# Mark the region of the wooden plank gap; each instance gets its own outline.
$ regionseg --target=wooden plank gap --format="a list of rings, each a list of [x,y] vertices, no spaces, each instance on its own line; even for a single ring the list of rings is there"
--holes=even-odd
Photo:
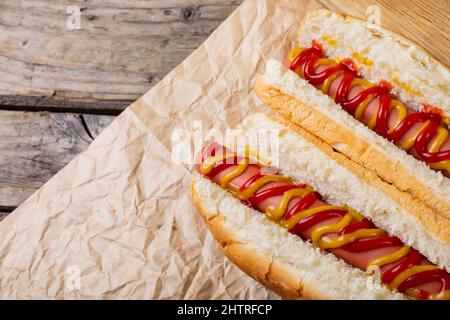
[[[15,210],[17,208],[14,206],[0,206],[0,215],[3,214],[7,214]]]
[[[61,113],[84,114],[100,115],[113,116],[117,116],[124,110],[118,109],[109,109],[105,108],[99,109],[89,109],[79,108],[63,107],[41,106],[37,107],[24,105],[23,106],[17,105],[0,105],[0,110],[5,111],[15,111],[38,112],[42,112]],[[132,104],[132,101],[129,101],[128,104]]]

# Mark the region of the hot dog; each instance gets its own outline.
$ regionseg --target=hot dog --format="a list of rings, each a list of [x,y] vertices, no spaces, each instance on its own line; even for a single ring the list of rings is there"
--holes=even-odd
[[[325,58],[324,48],[314,40],[310,48],[294,48],[289,55],[286,65],[290,70],[295,72],[325,94],[329,95],[349,113],[382,136],[393,142],[406,151],[428,164],[431,168],[442,172],[445,176],[450,177],[450,138],[446,120],[440,112],[415,112],[400,101],[392,98],[390,91],[391,86],[385,82],[376,85],[357,77],[357,66],[350,60],[339,62],[335,60]]]
[[[273,60],[268,62],[265,74],[258,79],[255,89],[258,96],[270,107],[315,135],[343,154],[375,173],[385,181],[394,185],[399,191],[407,193],[418,199],[435,212],[427,219],[433,219],[437,214],[448,225],[450,217],[450,137],[448,128],[450,116],[450,74],[447,68],[409,41],[382,28],[374,29],[368,28],[365,22],[324,10],[310,12],[300,26],[299,45],[289,53],[284,64]]]
[[[246,119],[242,125],[247,130],[266,128],[279,130],[282,171],[249,154],[237,154],[225,147],[216,143],[207,144],[200,153],[195,169],[199,175],[193,181],[193,193],[194,201],[210,227],[215,237],[222,243],[229,258],[255,278],[286,297],[327,298],[379,298],[450,299],[450,276],[447,271],[450,259],[447,245],[434,238],[426,228],[416,221],[405,218],[405,210],[391,205],[397,201],[409,209],[416,206],[429,210],[407,194],[401,194],[402,199],[388,197],[393,188],[371,173],[334,151],[330,147],[293,124],[282,120],[274,121],[263,115],[255,115]],[[326,264],[336,278],[296,265],[298,259],[309,260],[308,254]],[[303,240],[302,244],[296,243],[289,249],[301,252],[278,256],[280,241],[290,243],[292,235]],[[260,241],[252,242],[254,233],[246,230],[246,225],[266,231],[254,237],[267,237],[263,246]],[[383,194],[359,178],[366,173],[387,193]],[[364,281],[374,278],[360,271],[372,272],[379,269],[375,285],[364,285]],[[346,272],[352,272],[352,279],[358,289],[345,283]],[[261,219],[240,217],[244,208]],[[328,253],[346,262],[346,266],[341,269]],[[227,249],[230,242],[245,246],[245,250]],[[353,206],[367,210],[361,214],[346,205],[346,201]],[[309,243],[322,251],[306,253]],[[267,270],[260,271],[266,259],[270,260]],[[333,191],[332,180],[341,193]],[[278,240],[274,239],[273,232],[280,233]],[[385,230],[377,227],[378,223],[385,225]],[[251,262],[255,256],[259,257],[253,266]],[[301,288],[295,287],[295,281],[302,284]],[[371,197],[376,197],[378,201],[371,203]],[[296,182],[294,176],[305,180]],[[318,285],[317,279],[327,282]],[[311,186],[319,188],[323,196]],[[401,227],[396,226],[394,221],[400,222]],[[291,271],[297,266],[300,270]]]

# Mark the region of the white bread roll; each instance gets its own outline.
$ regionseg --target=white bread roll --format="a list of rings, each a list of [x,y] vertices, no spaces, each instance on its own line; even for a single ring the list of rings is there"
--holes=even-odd
[[[192,185],[192,193],[194,202],[216,240],[220,243],[225,254],[229,259],[250,276],[287,299],[303,298],[314,299],[363,299],[367,300],[380,299],[388,300],[406,298],[403,294],[396,293],[381,284],[372,276],[368,276],[362,271],[348,265],[331,254],[323,253],[318,249],[270,221],[254,210],[243,205],[229,193],[210,181],[197,175],[194,179]]]
[[[450,180],[399,148],[362,124],[346,112],[329,97],[286,68],[279,62],[271,60],[267,63],[265,74],[256,81],[255,90],[258,96],[270,107],[288,119],[298,124],[349,158],[376,173],[379,177],[420,201],[433,210],[424,219],[435,221],[434,231],[437,235],[439,229],[444,229],[449,233],[450,217]],[[394,84],[394,92],[405,102],[417,109],[424,103],[439,105],[449,115],[449,98],[450,74],[446,68],[408,40],[382,29],[375,31],[367,27],[365,22],[339,15],[326,10],[318,10],[309,14],[301,24],[299,40],[301,45],[310,47],[312,39],[316,39],[324,45],[328,56],[335,58],[358,56],[371,61],[370,65],[359,63],[362,75],[368,80],[376,82],[382,79],[390,81]],[[450,236],[443,235],[441,239],[450,245]],[[415,216],[427,214],[416,212]]]
[[[197,175],[194,179],[192,187],[193,200],[214,236],[222,245],[224,252],[234,263],[251,276],[285,297],[292,298],[303,296],[309,298],[357,299],[396,299],[405,297],[390,290],[374,277],[348,265],[330,254],[324,253],[273,223],[257,212],[243,205],[229,193],[211,182]],[[447,245],[438,239],[425,224],[406,210],[417,206],[424,210],[430,209],[386,183],[373,174],[343,156],[318,139],[299,127],[280,119],[275,121],[262,114],[257,114],[246,118],[240,127],[239,135],[253,136],[252,131],[264,129],[275,130],[280,143],[280,167],[285,174],[295,178],[298,183],[308,183],[324,196],[328,203],[339,205],[347,204],[362,213],[377,225],[421,252],[431,261],[448,270],[450,265],[450,253]],[[256,141],[248,140],[249,147],[257,150]],[[262,153],[266,158],[270,155]]]
[[[370,82],[377,83],[381,80],[386,80],[393,85],[393,93],[398,95],[400,99],[415,110],[421,111],[424,104],[439,106],[447,116],[450,116],[450,73],[448,68],[432,57],[423,49],[411,41],[397,34],[377,26],[369,27],[367,21],[341,15],[325,9],[311,11],[304,19],[300,27],[298,37],[299,46],[310,47],[313,39],[319,41],[324,47],[328,56],[336,59],[350,57],[356,61],[363,77]]]

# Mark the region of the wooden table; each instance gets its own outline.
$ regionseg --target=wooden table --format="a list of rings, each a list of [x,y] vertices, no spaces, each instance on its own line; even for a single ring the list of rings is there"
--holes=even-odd
[[[153,86],[203,42],[214,29],[240,4],[243,0],[93,0],[89,1],[53,0],[1,0],[0,5],[0,218],[10,212],[80,152],[128,105]],[[319,0],[321,4],[333,10],[363,17],[367,16],[367,7],[375,3],[380,6],[383,25],[414,40],[426,48],[436,57],[448,65],[450,61],[449,24],[450,4],[448,0],[415,1],[403,0],[356,1],[346,0]],[[79,2],[80,20],[80,29],[67,28],[75,21],[72,11],[68,13],[68,7]]]

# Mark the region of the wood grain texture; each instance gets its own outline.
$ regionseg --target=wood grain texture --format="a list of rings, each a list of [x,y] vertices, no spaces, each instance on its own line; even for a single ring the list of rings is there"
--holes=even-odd
[[[9,212],[56,173],[61,168],[87,146],[114,118],[125,107],[154,85],[204,41],[213,30],[240,4],[242,0],[95,0],[86,1],[0,0],[0,108],[18,111],[0,111],[0,212]],[[437,58],[449,66],[450,52],[449,0],[359,0],[318,0],[326,7],[332,10],[365,18],[367,14],[367,7],[375,4],[380,6],[382,25],[415,41],[433,54]],[[79,3],[81,11],[81,30],[68,30],[65,25],[69,15],[66,11],[67,6]],[[16,112],[23,110],[36,111],[31,113]],[[50,113],[42,111],[57,111],[63,113]]]
[[[96,121],[94,115],[89,115],[89,125],[87,129],[81,115],[64,113],[22,112],[0,111],[0,211],[10,211],[4,209],[8,207],[13,208],[23,201],[47,181],[79,153],[86,148],[93,139],[111,120],[102,116]]]
[[[320,0],[318,1],[331,10],[365,19],[370,15],[367,10],[369,6],[376,5],[381,9],[381,25],[386,28],[402,35],[412,40],[424,48],[436,58],[446,65],[450,67],[450,0],[360,0],[356,1],[352,0]]]
[[[81,116],[85,123],[89,135],[94,139],[103,131],[103,129],[107,127],[115,118],[114,116],[96,115],[86,114]]]
[[[0,105],[14,109],[39,107],[71,109],[69,108],[96,110],[121,110],[149,89],[200,45],[217,26],[240,4],[243,0],[172,0],[158,1],[126,0],[58,1],[36,0],[1,0],[0,5]],[[69,5],[78,4],[81,10],[81,29],[69,30],[65,23],[70,16],[66,11]]]
[[[75,2],[67,0],[57,1],[33,0],[1,0],[0,5],[0,109],[21,111],[28,110],[36,113],[0,111],[0,212],[9,212],[49,179],[89,144],[114,118],[123,109],[155,84],[203,42],[210,34],[243,0],[172,0],[158,1],[126,0],[98,0]],[[81,11],[81,30],[67,30],[66,22],[69,15],[66,11],[67,6],[79,3]],[[64,113],[50,113],[41,111],[53,111]]]

